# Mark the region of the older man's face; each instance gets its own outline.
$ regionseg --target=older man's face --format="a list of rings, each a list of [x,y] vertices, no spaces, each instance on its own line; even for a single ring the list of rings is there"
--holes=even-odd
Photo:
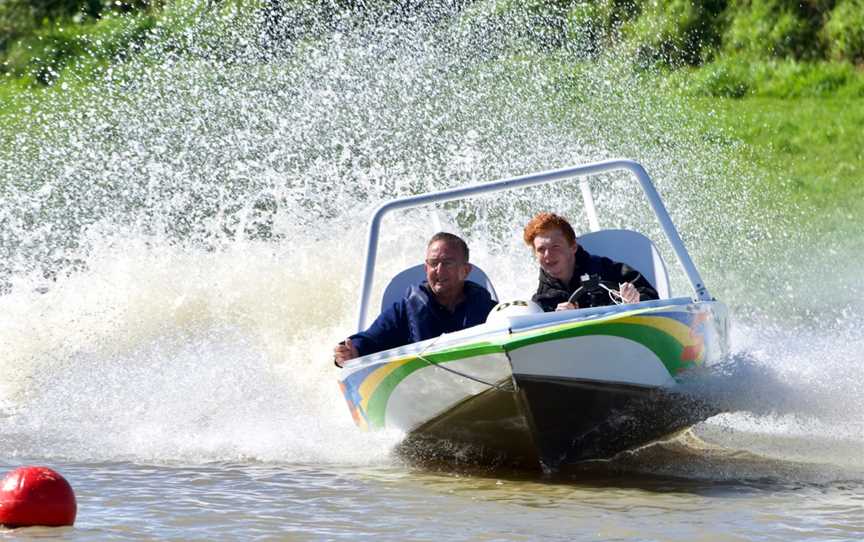
[[[446,298],[459,296],[463,289],[464,282],[471,270],[471,265],[466,262],[464,255],[459,247],[440,239],[429,245],[426,255],[425,268],[428,283],[435,296]]]

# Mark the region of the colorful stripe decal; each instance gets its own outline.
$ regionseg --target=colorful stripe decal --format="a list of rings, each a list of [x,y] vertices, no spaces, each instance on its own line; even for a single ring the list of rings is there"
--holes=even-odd
[[[379,367],[368,375],[359,387],[359,393],[364,399],[361,405],[364,409],[368,407],[368,401],[374,391],[390,374],[415,358],[410,357],[406,357],[401,359],[395,360]]]
[[[369,423],[374,427],[383,427],[385,422],[386,405],[389,398],[396,386],[411,374],[424,367],[428,367],[428,363],[418,358],[414,358],[409,361],[402,363],[387,374],[387,375],[369,396],[364,396],[368,398],[365,402],[364,407],[369,414]]]
[[[623,319],[623,320],[560,330],[551,335],[544,334],[524,337],[506,343],[506,350],[511,351],[531,345],[552,341],[587,336],[596,336],[601,335],[618,337],[630,340],[641,344],[653,352],[671,374],[673,375],[688,367],[694,365],[692,361],[688,363],[682,362],[681,355],[685,347],[676,337],[682,334],[681,330],[675,330],[675,334],[670,333],[658,326],[641,324]],[[687,336],[688,328],[684,327],[683,334]]]
[[[704,359],[704,325],[712,316],[706,311],[694,312],[690,310],[671,311],[665,307],[659,310],[646,309],[612,314],[607,317],[563,324],[504,335],[497,341],[478,342],[423,354],[423,359],[409,355],[356,371],[344,378],[340,385],[356,423],[362,428],[380,428],[384,426],[387,402],[394,389],[411,374],[425,367],[473,357],[512,351],[529,345],[575,337],[603,335],[625,338],[641,344],[653,352],[672,376],[700,362]]]

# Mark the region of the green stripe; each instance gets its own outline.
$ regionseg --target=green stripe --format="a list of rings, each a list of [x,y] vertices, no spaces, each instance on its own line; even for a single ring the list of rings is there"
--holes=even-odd
[[[613,315],[600,321],[592,320],[566,324],[554,330],[546,329],[533,334],[524,334],[515,338],[508,335],[502,344],[485,341],[455,347],[424,355],[424,359],[414,358],[389,374],[376,388],[368,404],[367,414],[370,426],[383,428],[385,419],[386,406],[393,391],[399,383],[413,373],[431,364],[435,365],[485,355],[510,352],[529,345],[570,338],[594,335],[614,336],[638,342],[653,352],[673,376],[682,370],[693,365],[693,362],[682,362],[681,357],[684,347],[678,340],[660,329],[642,324],[607,322],[646,311],[630,311]]]
[[[384,427],[386,405],[392,392],[401,381],[414,372],[429,365],[427,363],[416,358],[405,363],[400,367],[389,374],[383,379],[375,389],[368,403],[367,410],[368,421],[370,426],[378,428]]]
[[[457,346],[442,350],[423,357],[435,363],[442,363],[481,355],[501,353],[512,350],[509,345],[513,344],[513,335],[507,334],[502,342],[492,342],[486,341]],[[668,310],[669,306],[618,312],[599,318],[595,318],[574,322],[565,322],[552,327],[545,327],[533,333],[530,337],[554,337],[553,334],[567,331],[576,328],[593,327],[606,322],[663,310]],[[524,340],[523,335],[530,332],[516,332],[517,341]]]
[[[428,367],[430,363],[434,365],[490,354],[499,354],[504,352],[503,348],[499,345],[484,342],[440,351],[433,354],[423,355],[424,359],[414,358],[393,371],[384,378],[375,389],[368,403],[367,414],[370,425],[383,428],[385,419],[386,406],[390,396],[397,385],[410,375],[420,369]]]
[[[435,364],[443,363],[473,357],[491,354],[505,353],[503,345],[486,342],[481,342],[448,349],[436,352],[428,355],[423,355],[426,359]]]
[[[506,343],[503,347],[509,352],[531,345],[556,340],[593,335],[612,336],[628,339],[643,345],[654,353],[672,375],[676,374],[685,367],[692,366],[691,362],[684,363],[680,360],[684,347],[676,338],[661,330],[650,326],[638,324],[609,322],[611,323],[597,323],[593,325],[567,328],[548,333],[544,333],[515,339]]]

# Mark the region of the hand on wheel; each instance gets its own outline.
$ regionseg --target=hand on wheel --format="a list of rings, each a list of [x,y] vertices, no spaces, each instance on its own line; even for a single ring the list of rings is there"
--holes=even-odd
[[[632,303],[638,303],[641,297],[639,292],[633,284],[629,282],[626,282],[619,285],[619,291],[621,298],[622,302],[627,304]]]

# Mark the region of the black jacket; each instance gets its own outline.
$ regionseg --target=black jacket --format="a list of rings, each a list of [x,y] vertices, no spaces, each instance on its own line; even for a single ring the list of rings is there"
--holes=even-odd
[[[538,288],[532,299],[540,305],[545,312],[554,311],[557,305],[566,301],[582,285],[581,276],[586,275],[599,275],[601,280],[617,283],[632,282],[640,294],[641,300],[658,299],[658,294],[649,282],[636,270],[623,263],[616,262],[608,258],[592,255],[579,246],[575,255],[576,258],[574,272],[569,284],[552,277],[541,269]],[[599,296],[606,303],[597,303],[597,306],[614,304],[608,296]]]

